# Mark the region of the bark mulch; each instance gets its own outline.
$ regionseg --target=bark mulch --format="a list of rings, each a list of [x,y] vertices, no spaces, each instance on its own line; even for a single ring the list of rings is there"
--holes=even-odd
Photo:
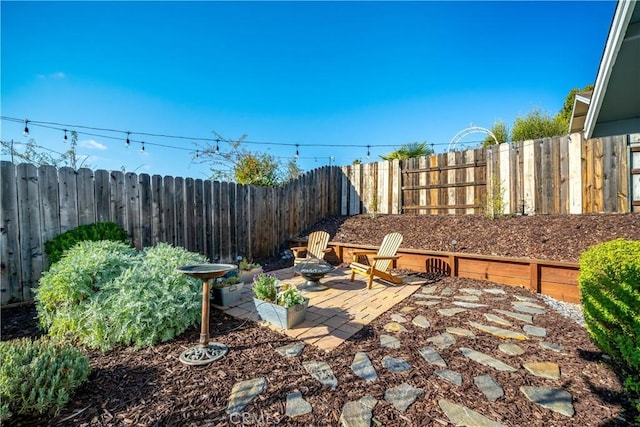
[[[591,343],[584,328],[548,307],[546,315],[536,315],[535,324],[548,330],[547,340],[564,346],[560,353],[540,349],[537,338],[517,343],[526,351],[523,356],[507,356],[498,351],[496,338],[478,331],[475,338],[457,337],[458,344],[439,352],[451,368],[463,375],[463,385],[457,388],[432,374],[435,368],[424,361],[416,350],[427,345],[426,338],[444,331],[446,326],[468,327],[469,320],[487,324],[483,314],[493,308],[511,309],[509,301],[493,301],[491,307],[471,309],[452,318],[437,315],[437,307],[415,306],[416,299],[409,297],[329,353],[307,345],[300,357],[283,358],[274,349],[293,341],[286,336],[249,322],[244,322],[213,309],[210,324],[211,338],[229,345],[229,353],[218,362],[202,367],[187,367],[178,362],[179,354],[199,340],[199,325],[170,342],[139,350],[126,348],[104,353],[90,351],[92,375],[59,414],[43,417],[15,417],[6,425],[135,426],[168,426],[284,425],[325,426],[340,425],[339,419],[343,406],[368,394],[379,400],[373,411],[374,418],[385,426],[414,426],[451,425],[436,402],[444,398],[466,406],[507,426],[631,426],[631,406],[622,392],[621,380],[605,355]],[[388,231],[400,231],[405,236],[403,246],[447,251],[451,238],[457,239],[459,251],[573,261],[591,244],[617,237],[640,239],[639,215],[581,216],[508,218],[494,222],[483,218],[441,217],[396,217],[392,216],[335,218],[315,227],[331,230],[332,239],[367,244],[378,244]],[[458,349],[463,345],[496,357],[516,367],[530,361],[554,361],[560,365],[562,379],[555,381],[534,377],[521,368],[515,373],[499,372],[462,358]],[[571,418],[550,411],[528,401],[518,389],[524,385],[553,385],[571,392],[576,414]],[[422,314],[430,320],[431,328],[399,334],[401,349],[393,350],[380,347],[380,334],[387,334],[382,327],[405,306],[417,307],[404,317]],[[33,305],[2,310],[2,340],[38,335]],[[240,418],[232,418],[224,412],[234,382],[265,376],[268,387],[249,404]],[[403,382],[422,388],[426,393],[403,413],[384,400],[384,391]],[[334,390],[326,388],[307,374],[302,361],[325,360],[337,376],[340,385]],[[457,278],[443,278],[436,283],[440,289],[502,287],[507,293],[533,297],[528,290]],[[371,384],[359,379],[349,367],[357,351],[367,352],[379,375],[378,381]],[[472,377],[489,373],[494,376],[504,389],[504,399],[489,403],[473,383]],[[299,390],[313,408],[313,413],[294,419],[284,416],[287,393]],[[414,367],[408,374],[393,374],[381,366],[384,355],[404,358]],[[290,259],[264,260],[268,270],[290,265]],[[466,235],[456,228],[474,227]]]

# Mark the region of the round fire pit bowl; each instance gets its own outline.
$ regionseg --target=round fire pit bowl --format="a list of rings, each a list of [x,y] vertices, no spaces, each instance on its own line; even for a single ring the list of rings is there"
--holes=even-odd
[[[294,267],[294,271],[296,272],[306,279],[305,283],[297,286],[298,290],[314,292],[315,291],[322,291],[328,288],[320,283],[320,279],[324,277],[324,276],[335,268],[323,260],[315,258],[313,258],[306,261],[301,262]]]

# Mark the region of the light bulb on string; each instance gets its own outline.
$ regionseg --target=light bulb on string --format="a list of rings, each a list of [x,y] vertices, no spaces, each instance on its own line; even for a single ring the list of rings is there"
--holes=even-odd
[[[144,152],[145,150],[145,144],[144,146],[145,142],[143,141],[141,141],[141,151]]]
[[[25,120],[25,127],[23,133],[24,136],[27,137],[29,136],[29,131],[28,124],[29,122],[26,118]]]
[[[298,158],[299,156],[299,149],[298,151],[299,146],[300,145],[296,144],[296,148],[295,157]]]
[[[130,132],[127,132],[127,135],[125,143],[126,143],[126,147],[129,148],[130,146],[130,142],[129,135],[130,137]]]
[[[216,146],[215,151],[218,155],[219,151],[219,139],[216,139]]]
[[[68,140],[67,134],[67,130],[65,128],[64,130],[64,134],[63,141],[66,143]]]
[[[367,145],[367,159],[371,158],[370,157],[370,145]]]

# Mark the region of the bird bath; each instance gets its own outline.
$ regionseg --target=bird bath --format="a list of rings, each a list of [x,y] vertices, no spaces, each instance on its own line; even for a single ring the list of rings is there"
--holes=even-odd
[[[222,343],[216,342],[209,342],[209,323],[210,291],[210,280],[224,276],[228,272],[238,267],[236,265],[228,264],[200,264],[180,267],[174,271],[202,280],[203,284],[202,299],[202,306],[201,329],[199,344],[184,351],[180,356],[180,361],[185,364],[190,365],[202,365],[210,363],[224,356],[228,351],[228,347]]]
[[[312,258],[299,263],[299,264],[294,267],[294,271],[301,275],[306,281],[305,283],[297,286],[298,289],[302,291],[318,291],[327,290],[326,286],[320,284],[320,279],[332,270],[333,270],[333,266],[332,266],[323,260],[316,258]]]

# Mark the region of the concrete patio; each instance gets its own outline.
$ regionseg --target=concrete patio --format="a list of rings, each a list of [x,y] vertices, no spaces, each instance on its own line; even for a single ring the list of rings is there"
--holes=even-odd
[[[304,322],[290,329],[281,329],[261,320],[255,309],[251,284],[245,285],[240,301],[235,306],[222,308],[226,314],[242,319],[247,319],[258,322],[269,328],[330,352],[383,313],[418,290],[425,281],[412,281],[411,284],[393,285],[380,280],[374,280],[372,289],[367,290],[366,277],[356,275],[354,282],[350,281],[351,270],[347,268],[336,268],[319,281],[328,289],[320,291],[304,291],[304,295],[310,299]],[[304,283],[305,279],[294,272],[292,267],[270,273],[287,283],[298,286]]]

